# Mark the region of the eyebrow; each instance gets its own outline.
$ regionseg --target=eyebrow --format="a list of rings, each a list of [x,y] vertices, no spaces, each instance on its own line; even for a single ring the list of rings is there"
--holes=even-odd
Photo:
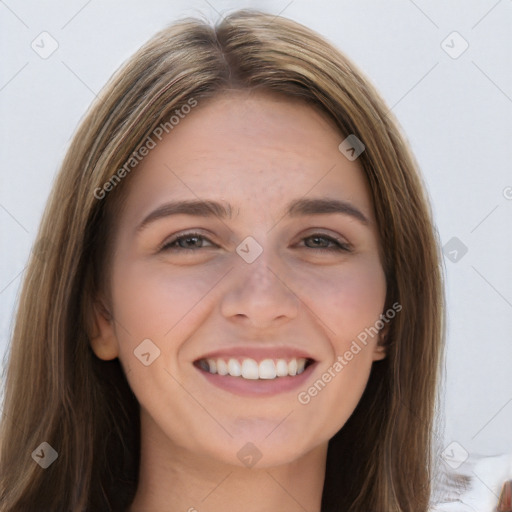
[[[232,209],[231,205],[209,200],[180,200],[166,203],[160,206],[147,215],[137,227],[137,231],[141,231],[149,224],[160,219],[175,215],[187,215],[201,217],[208,217],[215,216],[223,219],[232,218]],[[309,215],[334,214],[341,214],[349,216],[357,220],[365,225],[369,225],[370,221],[357,207],[346,201],[328,198],[302,198],[291,201],[285,209],[285,216],[294,217]]]

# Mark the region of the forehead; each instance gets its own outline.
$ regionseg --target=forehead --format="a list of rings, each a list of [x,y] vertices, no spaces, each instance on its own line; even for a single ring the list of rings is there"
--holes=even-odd
[[[337,197],[357,202],[371,216],[372,205],[364,174],[357,161],[349,161],[337,148],[344,138],[331,120],[324,114],[304,102],[266,94],[251,94],[246,91],[232,91],[202,102],[160,139],[153,137],[156,144],[133,172],[128,189],[127,204],[132,215],[136,217],[152,205],[172,199],[222,199],[233,205],[236,213],[247,209],[265,206],[267,215],[277,216],[281,206],[296,198],[308,195]]]

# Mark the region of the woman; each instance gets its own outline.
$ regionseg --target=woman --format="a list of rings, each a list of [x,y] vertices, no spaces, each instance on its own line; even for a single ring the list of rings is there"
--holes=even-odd
[[[22,290],[8,367],[1,437],[0,510],[103,511],[194,510],[422,512],[428,509],[434,465],[434,416],[444,333],[444,305],[437,235],[417,167],[393,117],[372,86],[348,59],[311,30],[286,19],[252,11],[237,11],[215,28],[193,19],[177,23],[153,37],[112,77],[75,134],[48,204]]]

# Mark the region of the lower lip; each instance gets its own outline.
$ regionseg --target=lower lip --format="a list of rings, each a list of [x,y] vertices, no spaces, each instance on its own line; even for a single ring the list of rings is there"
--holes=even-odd
[[[310,376],[316,366],[316,362],[311,364],[300,374],[295,376],[279,377],[272,379],[263,379],[253,380],[240,377],[224,376],[207,372],[200,368],[195,367],[208,382],[222,389],[241,396],[258,396],[267,397],[295,390],[303,386]]]

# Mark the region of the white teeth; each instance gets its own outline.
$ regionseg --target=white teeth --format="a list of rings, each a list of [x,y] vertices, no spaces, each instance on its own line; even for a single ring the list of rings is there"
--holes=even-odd
[[[207,362],[209,366],[209,371],[212,373],[217,373],[217,365],[215,360],[213,359],[207,359]]]
[[[240,376],[241,374],[241,367],[240,363],[236,360],[231,358],[228,362],[228,371],[229,375],[236,377]],[[210,373],[214,373],[211,370],[210,371]]]
[[[217,362],[217,373],[222,376],[224,376],[228,374],[229,373],[228,368],[228,367],[225,361],[221,359],[218,359]],[[216,372],[212,372],[210,373],[214,373]]]
[[[277,361],[276,368],[276,372],[278,377],[287,376],[288,374],[288,365],[285,359],[278,359]]]
[[[240,377],[250,380],[257,380],[259,379],[270,380],[281,377],[292,376],[298,375],[304,372],[307,360],[304,358],[293,358],[289,360],[281,359],[264,359],[259,364],[253,359],[249,358],[245,358],[240,361],[231,357],[228,361],[220,358],[215,359],[210,358],[199,361],[199,366],[210,373],[224,376],[229,375],[235,377]]]
[[[273,360],[269,359],[264,359],[266,360],[261,361],[258,368],[259,370],[259,379],[274,379],[276,376],[276,368]]]
[[[244,359],[242,363],[242,368],[241,370],[243,378],[248,379],[255,380],[259,378],[258,365],[253,359]]]

